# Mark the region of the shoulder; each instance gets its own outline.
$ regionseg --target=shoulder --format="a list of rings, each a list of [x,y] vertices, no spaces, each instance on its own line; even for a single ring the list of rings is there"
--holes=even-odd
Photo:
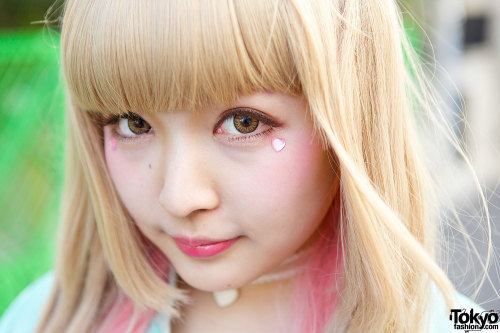
[[[50,292],[53,280],[53,275],[51,271],[35,281],[22,291],[17,298],[13,301],[0,320],[0,333],[15,332],[23,333],[26,332],[33,332],[41,314],[43,306]]]
[[[481,314],[485,311],[482,307],[475,303],[465,296],[457,292],[453,298],[452,308],[450,310],[447,306],[444,297],[434,284],[432,287],[432,293],[431,302],[429,310],[429,333],[455,333],[465,331],[455,326],[455,318],[465,311],[469,316],[471,312]]]

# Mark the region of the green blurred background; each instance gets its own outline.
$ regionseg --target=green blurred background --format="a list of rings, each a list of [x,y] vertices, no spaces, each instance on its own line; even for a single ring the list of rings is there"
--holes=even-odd
[[[0,273],[0,317],[13,299],[32,281],[51,269],[53,262],[62,178],[62,169],[64,138],[64,88],[59,69],[59,35],[57,29],[50,29],[42,23],[35,23],[43,20],[47,10],[52,4],[53,0],[0,0],[0,7]],[[418,32],[408,20],[409,33],[417,40]]]
[[[50,30],[42,24],[32,24],[32,22],[42,20],[52,1],[17,0],[13,1],[1,0],[0,5],[0,219],[0,317],[12,300],[25,286],[51,268],[55,243],[62,175],[63,144],[64,140],[63,126],[64,96],[59,71],[59,39],[57,30]]]

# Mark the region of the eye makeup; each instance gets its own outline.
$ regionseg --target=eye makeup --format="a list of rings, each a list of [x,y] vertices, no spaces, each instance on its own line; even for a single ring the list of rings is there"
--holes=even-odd
[[[238,143],[251,142],[267,136],[277,128],[281,127],[282,124],[261,112],[250,108],[234,108],[224,112],[214,127],[214,135],[219,135],[226,141],[233,143]]]
[[[111,134],[115,141],[130,143],[141,141],[145,139],[154,132],[152,128],[147,121],[137,114],[132,112],[119,115],[113,115],[103,119],[100,123],[104,126],[111,126]]]
[[[250,108],[242,107],[227,110],[220,115],[218,120],[214,126],[213,135],[224,141],[231,143],[251,143],[268,136],[277,128],[281,127],[282,124],[261,112]],[[154,129],[140,115],[130,112],[125,114],[112,116],[102,121],[103,126],[111,126],[111,134],[115,141],[112,141],[112,147],[116,147],[116,140],[131,143],[140,140],[144,140],[154,133]]]
[[[225,120],[232,116],[238,116],[245,115],[250,116],[272,127],[278,127],[282,126],[282,124],[261,112],[250,108],[242,107],[240,108],[236,108],[230,109],[224,112],[221,116],[219,120],[215,125],[214,128],[218,128],[221,124]]]

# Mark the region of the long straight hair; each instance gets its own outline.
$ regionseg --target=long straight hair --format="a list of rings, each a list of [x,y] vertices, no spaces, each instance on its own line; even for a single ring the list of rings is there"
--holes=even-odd
[[[311,328],[310,332],[345,330],[349,332],[411,332],[425,329],[431,281],[448,297],[454,289],[434,259],[436,225],[433,187],[422,162],[414,127],[416,115],[432,112],[421,71],[406,40],[397,4],[392,0],[265,0],[259,1],[129,0],[68,0],[64,7],[61,41],[62,66],[68,89],[66,175],[61,231],[55,271],[54,289],[38,328],[39,332],[78,332],[98,329],[122,295],[133,304],[139,315],[150,320],[152,311],[176,317],[188,297],[183,291],[169,285],[165,276],[152,263],[150,248],[121,202],[110,179],[104,158],[101,116],[132,111],[140,114],[173,110],[196,110],[207,106],[233,102],[240,96],[264,90],[305,97],[317,134],[334,159],[340,175],[340,206],[337,222],[341,251],[333,256],[322,247],[318,249],[323,267],[336,267],[340,255],[343,267],[336,307],[326,307],[328,313],[319,315],[325,300],[314,296],[329,291],[328,283],[296,283],[296,303],[307,297],[312,310],[302,315],[301,326]]]

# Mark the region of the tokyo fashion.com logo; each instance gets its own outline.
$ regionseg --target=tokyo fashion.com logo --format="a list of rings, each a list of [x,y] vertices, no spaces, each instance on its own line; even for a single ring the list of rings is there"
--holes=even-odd
[[[493,330],[498,331],[499,327],[500,315],[500,311],[494,311],[494,310],[479,312],[475,312],[473,308],[468,311],[465,309],[451,309],[449,319],[454,324],[454,329],[459,330],[463,330],[466,332],[486,330]]]

